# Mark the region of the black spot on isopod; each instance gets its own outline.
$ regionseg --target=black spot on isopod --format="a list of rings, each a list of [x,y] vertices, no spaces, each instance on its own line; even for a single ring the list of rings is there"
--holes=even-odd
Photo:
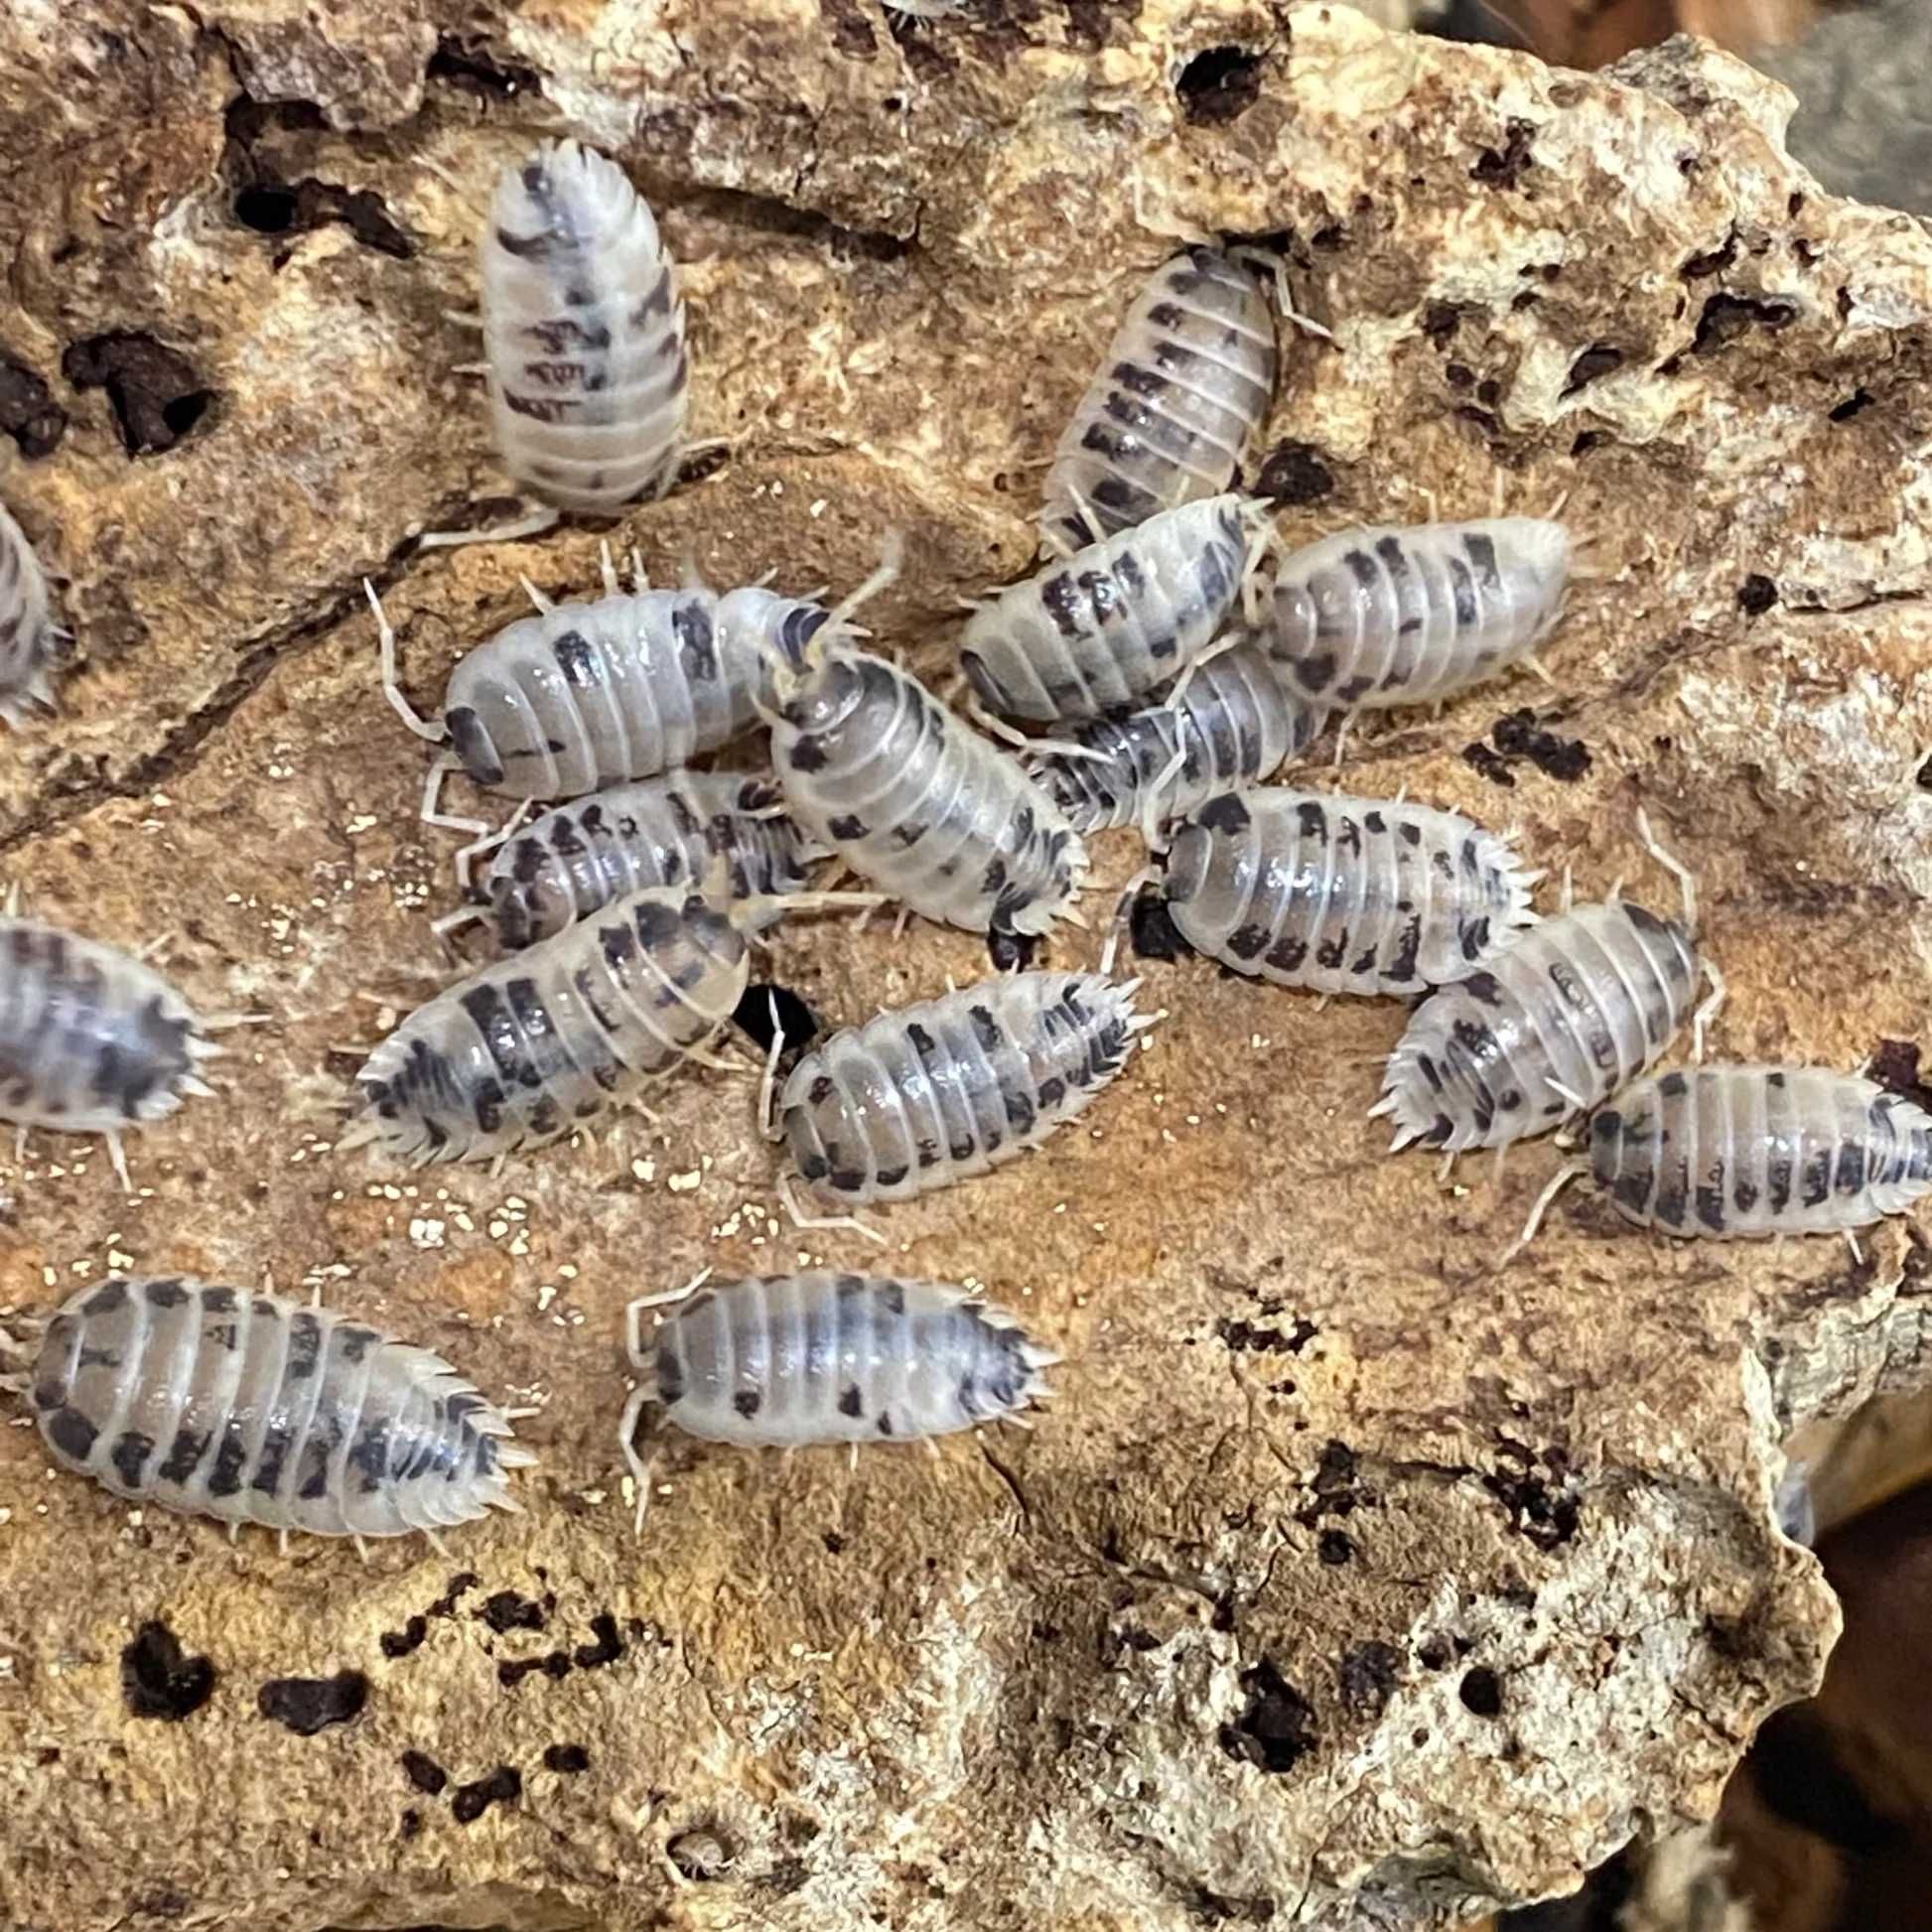
[[[741,1389],[734,1394],[732,1401],[733,1408],[740,1417],[749,1420],[757,1416],[762,1404],[761,1392],[755,1389]]]
[[[124,1701],[131,1716],[180,1722],[202,1708],[213,1694],[217,1672],[207,1658],[188,1655],[166,1623],[155,1619],[143,1625],[121,1653],[121,1682]]]
[[[448,1774],[437,1762],[424,1753],[413,1749],[401,1752],[400,1762],[403,1772],[413,1787],[429,1796],[439,1796],[448,1785]]]
[[[500,1766],[484,1778],[457,1787],[452,1800],[452,1813],[458,1823],[465,1825],[477,1821],[492,1804],[514,1802],[521,1796],[522,1778],[513,1767]]]
[[[1502,1687],[1496,1673],[1488,1668],[1478,1666],[1465,1673],[1458,1686],[1458,1696],[1465,1707],[1476,1716],[1492,1720],[1500,1715],[1503,1705]]]
[[[1239,1683],[1249,1702],[1235,1723],[1220,1727],[1219,1742],[1228,1754],[1276,1775],[1290,1771],[1317,1742],[1313,1707],[1307,1698],[1285,1680],[1270,1660],[1264,1656],[1254,1668],[1241,1674]]]
[[[98,1431],[95,1425],[72,1407],[63,1407],[46,1421],[46,1433],[53,1447],[75,1461],[83,1461],[91,1451],[97,1439]]]
[[[63,356],[63,372],[76,389],[105,388],[124,447],[129,455],[158,454],[173,449],[202,422],[213,398],[186,357],[148,335],[116,330],[72,344]]]
[[[546,1747],[542,1760],[545,1768],[555,1773],[567,1775],[579,1774],[589,1769],[591,1761],[589,1750],[580,1744],[560,1743]]]
[[[837,1404],[840,1413],[855,1420],[863,1415],[863,1398],[861,1389],[855,1384],[848,1387],[839,1396]]]
[[[272,1680],[262,1685],[257,1701],[261,1714],[301,1735],[314,1735],[327,1728],[352,1721],[366,1705],[369,1687],[367,1678],[360,1672],[346,1669],[330,1678],[289,1678]]]

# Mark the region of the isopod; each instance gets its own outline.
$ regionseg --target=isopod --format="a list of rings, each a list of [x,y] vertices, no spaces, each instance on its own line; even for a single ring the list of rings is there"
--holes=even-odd
[[[61,1465],[92,1478],[120,1498],[226,1521],[363,1540],[439,1529],[521,1507],[508,1492],[507,1471],[534,1462],[532,1450],[512,1441],[511,1421],[440,1357],[337,1312],[280,1297],[173,1278],[114,1279],[76,1291],[47,1324],[26,1388],[49,1449]]]
[[[1564,525],[1548,518],[1508,517],[1477,521],[1342,531],[1279,560],[1260,637],[1283,678],[1308,701],[1343,709],[1378,708],[1444,699],[1529,656],[1558,621],[1569,577],[1572,542]]]
[[[1266,777],[1308,748],[1324,724],[1327,713],[1289,695],[1261,649],[1246,643],[1201,661],[1182,689],[1133,711],[1092,720],[1072,735],[1076,751],[1045,751],[1029,758],[1028,767],[1081,833],[1184,814],[1209,798]]]
[[[199,1069],[220,1050],[207,1038],[209,1032],[235,1023],[234,1015],[205,1019],[153,967],[111,945],[30,919],[0,915],[0,1119],[15,1123],[23,1137],[29,1128],[103,1135],[122,1186],[131,1187],[121,1137],[124,1128],[154,1123],[177,1111],[186,1095],[209,1095]]]
[[[512,835],[498,849],[483,886],[499,938],[506,947],[520,948],[551,936],[618,899],[652,887],[696,887],[721,883],[732,897],[770,898],[767,918],[779,915],[778,898],[802,890],[810,862],[823,854],[781,813],[778,790],[768,779],[728,771],[678,773],[599,792],[546,813]]]
[[[1012,756],[979,738],[907,672],[879,656],[819,640],[801,654],[796,670],[781,675],[771,734],[772,760],[793,819],[861,874],[913,910],[965,929],[1004,935],[1040,933],[1069,911],[1088,870],[1084,845],[1055,804]]]
[[[1529,1239],[1551,1199],[1570,1178],[1587,1171],[1626,1221],[1673,1235],[1725,1239],[1851,1231],[1901,1211],[1932,1191],[1932,1115],[1867,1078],[1815,1067],[1712,1063],[1650,1077],[1627,1088],[1590,1121],[1588,1161],[1563,1168],[1538,1200],[1522,1240]]]
[[[28,538],[4,506],[0,504],[0,722],[17,729],[35,718],[51,714],[55,708],[50,673],[65,633],[54,621],[45,575]]]
[[[743,997],[748,975],[747,940],[734,918],[747,916],[743,907],[719,909],[697,894],[670,887],[637,893],[524,950],[484,966],[420,1007],[375,1048],[357,1075],[362,1113],[336,1143],[345,1150],[379,1141],[385,1156],[417,1165],[484,1159],[549,1144],[637,1097],[655,1076],[702,1052]]]
[[[1181,504],[1039,570],[1035,576],[998,594],[977,609],[963,631],[961,663],[978,697],[995,713],[1039,722],[1087,718],[1131,703],[1185,669],[1217,636],[1244,587],[1250,527],[1263,512],[1236,495],[1223,494]]]
[[[1082,1113],[1123,1067],[1135,1036],[1154,1023],[1134,1009],[1135,982],[1119,984],[1094,973],[1028,971],[985,981],[903,1009],[888,1011],[806,1052],[792,1070],[778,1099],[778,1124],[801,1177],[827,1195],[852,1204],[906,1199],[1001,1167]]]
[[[574,141],[545,142],[500,177],[481,246],[482,306],[488,389],[495,440],[509,474],[553,505],[598,514],[613,514],[634,498],[663,494],[676,479],[688,404],[685,315],[672,263],[650,209],[616,163]]]
[[[1327,994],[1396,995],[1463,979],[1491,965],[1530,919],[1531,874],[1505,839],[1456,813],[1418,804],[1273,788],[1257,788],[1216,796],[1179,824],[1166,858],[1166,894],[1172,922],[1194,949],[1244,974]]]
[[[1193,499],[1218,495],[1229,488],[1271,408],[1279,350],[1269,296],[1246,264],[1210,247],[1195,245],[1164,264],[1136,299],[1059,443],[1046,482],[1040,526],[1049,544],[1067,538],[1082,545],[1136,525]]]
[[[700,1439],[750,1448],[921,1441],[1018,1414],[1047,1390],[1042,1371],[1061,1358],[1033,1341],[1014,1313],[964,1288],[922,1280],[808,1273],[730,1281],[632,1301],[627,1310],[627,1355],[640,1377],[622,1412],[620,1444],[637,1484],[640,1524],[648,1492],[648,1469],[632,1442],[643,1407],[655,1402],[679,1429]],[[665,1303],[678,1304],[647,1341],[641,1325],[644,1311]]]

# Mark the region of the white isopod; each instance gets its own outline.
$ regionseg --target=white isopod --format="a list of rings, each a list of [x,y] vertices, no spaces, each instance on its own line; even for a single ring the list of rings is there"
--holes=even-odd
[[[341,1314],[278,1297],[170,1277],[109,1281],[77,1290],[47,1324],[32,1372],[6,1382],[28,1396],[56,1460],[128,1500],[241,1524],[362,1539],[437,1530],[521,1506],[508,1494],[507,1472],[536,1458],[513,1440],[510,1419],[438,1356]]]
[[[1343,531],[1288,555],[1276,564],[1260,639],[1290,688],[1309,701],[1347,710],[1388,707],[1444,699],[1529,656],[1558,621],[1570,574],[1571,540],[1565,525],[1550,519],[1509,517],[1470,522]]]
[[[0,504],[0,722],[18,729],[34,718],[48,716],[55,709],[50,674],[66,634],[54,621],[45,575],[28,538],[4,506]]]
[[[481,246],[482,306],[490,406],[496,443],[510,476],[563,509],[610,515],[636,498],[662,494],[676,480],[689,399],[684,312],[673,266],[650,209],[616,163],[574,141],[547,142],[500,177]]]

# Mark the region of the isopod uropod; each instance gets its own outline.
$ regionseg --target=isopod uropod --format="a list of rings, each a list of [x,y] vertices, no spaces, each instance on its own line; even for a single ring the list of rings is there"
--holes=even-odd
[[[204,1019],[170,983],[146,963],[108,944],[26,918],[0,916],[0,1118],[19,1127],[103,1135],[121,1184],[130,1186],[121,1130],[161,1120],[178,1109],[184,1096],[210,1093],[198,1069],[219,1051],[207,1037],[209,1031],[234,1023],[233,1015]]]
[[[483,887],[502,944],[515,949],[550,936],[621,897],[653,887],[721,886],[731,897],[776,898],[803,889],[809,862],[823,855],[781,812],[778,789],[767,779],[731,771],[681,772],[606,790],[551,810],[514,833],[498,848]],[[765,916],[775,919],[782,909],[774,902]]]
[[[1262,779],[1307,749],[1322,728],[1328,714],[1290,695],[1259,647],[1243,644],[1200,661],[1183,689],[1134,710],[1092,720],[1071,735],[1076,750],[1046,750],[1029,757],[1028,767],[1081,833],[1183,814],[1220,793]]]
[[[995,595],[975,611],[963,632],[961,663],[980,700],[1001,715],[1042,722],[1089,717],[1132,702],[1178,674],[1211,643],[1234,608],[1245,579],[1250,525],[1264,512],[1235,495],[1223,494],[1183,504],[1039,569],[1034,576]]]
[[[862,1026],[838,1034],[800,1058],[778,1097],[778,1122],[798,1171],[810,1186],[849,1204],[904,1199],[998,1168],[1081,1113],[1122,1068],[1135,1035],[1154,1023],[1134,1010],[1135,983],[1118,984],[1097,974],[1030,971],[989,980],[904,1009],[884,1012]]]
[[[1166,858],[1166,894],[1172,922],[1194,949],[1242,973],[1326,994],[1404,994],[1467,977],[1490,964],[1531,918],[1530,889],[1535,879],[1505,839],[1458,814],[1419,804],[1263,787],[1215,797],[1179,824]]]
[[[685,317],[673,267],[650,209],[616,163],[576,142],[547,143],[501,174],[481,246],[482,309],[492,424],[509,475],[562,508],[609,514],[639,496],[661,494],[675,482],[688,404]]]
[[[1588,1160],[1561,1170],[1539,1199],[1523,1237],[1527,1241],[1557,1190],[1576,1174],[1588,1172],[1627,1221],[1675,1235],[1724,1239],[1850,1231],[1905,1209],[1932,1191],[1932,1115],[1866,1078],[1816,1067],[1712,1064],[1652,1076],[1625,1089],[1590,1121]]]
[[[1509,517],[1470,522],[1343,531],[1284,557],[1276,564],[1261,640],[1284,679],[1308,701],[1345,709],[1388,707],[1444,699],[1528,656],[1557,623],[1569,576],[1571,544],[1567,528],[1552,519]]]
[[[50,675],[64,631],[54,621],[45,574],[27,537],[5,507],[0,504],[0,723],[16,728],[55,710]]]
[[[363,1111],[336,1143],[341,1150],[380,1141],[387,1156],[417,1164],[483,1159],[548,1144],[638,1096],[655,1076],[694,1056],[731,1016],[745,990],[748,944],[734,916],[749,919],[745,907],[722,909],[678,888],[636,893],[526,950],[486,965],[418,1009],[376,1047],[357,1075]]]
[[[435,1530],[521,1506],[508,1494],[507,1472],[536,1458],[512,1440],[511,1420],[438,1356],[329,1310],[186,1278],[114,1279],[76,1291],[47,1324],[31,1375],[8,1380],[28,1394],[49,1449],[60,1464],[91,1477],[122,1498],[227,1521],[360,1539]]]
[[[1134,302],[1093,381],[1060,439],[1045,487],[1040,526],[1048,542],[1091,543],[1196,498],[1228,490],[1271,406],[1277,371],[1277,339],[1269,298],[1249,267],[1217,250],[1197,245],[1164,263]]]
[[[632,1441],[644,1404],[656,1402],[679,1429],[700,1439],[749,1447],[907,1442],[953,1433],[1018,1413],[1047,1390],[1041,1371],[1061,1358],[1033,1341],[1014,1314],[962,1287],[917,1280],[809,1273],[731,1281],[632,1301],[627,1311],[629,1359],[640,1375],[620,1422],[621,1450],[637,1482],[639,1524],[648,1494],[648,1471]],[[646,1340],[642,1313],[665,1303],[678,1304]]]

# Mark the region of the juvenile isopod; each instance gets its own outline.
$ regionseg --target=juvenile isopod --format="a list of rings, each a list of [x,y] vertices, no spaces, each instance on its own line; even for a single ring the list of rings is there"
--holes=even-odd
[[[886,1012],[806,1052],[790,1072],[778,1100],[778,1125],[799,1173],[810,1187],[848,1205],[905,1199],[999,1168],[1083,1112],[1124,1065],[1135,1036],[1154,1023],[1133,1006],[1137,982],[1119,984],[1097,974],[1028,971],[985,981],[909,1007]]]
[[[50,674],[66,634],[54,621],[46,578],[32,546],[14,518],[0,504],[0,722],[18,729],[33,719],[51,714],[55,707]]]
[[[1507,517],[1479,521],[1342,531],[1279,560],[1260,639],[1289,686],[1308,701],[1349,711],[1442,700],[1530,656],[1559,619],[1570,572],[1571,542],[1565,525],[1550,519]]]
[[[513,1440],[510,1419],[438,1356],[337,1312],[272,1295],[172,1278],[111,1280],[76,1291],[47,1324],[31,1375],[9,1382],[28,1396],[54,1459],[126,1499],[240,1524],[363,1539],[429,1532],[520,1506],[508,1492],[507,1472],[536,1458]]]
[[[796,669],[780,676],[771,736],[772,761],[793,819],[892,897],[934,920],[996,935],[1038,934],[1069,912],[1087,872],[1086,849],[1059,809],[1012,756],[974,734],[910,674],[883,658],[845,646],[827,648],[821,638],[799,655]]]
[[[336,1142],[344,1150],[378,1141],[386,1157],[416,1164],[481,1160],[549,1144],[637,1097],[656,1076],[695,1056],[731,1016],[746,988],[748,967],[743,908],[723,908],[674,887],[635,894],[518,953],[484,966],[415,1011],[375,1048],[357,1075],[361,1115]]]
[[[1073,750],[1043,751],[1027,759],[1029,768],[1080,833],[1180,816],[1212,797],[1264,778],[1309,748],[1328,714],[1288,694],[1261,649],[1246,643],[1201,661],[1183,687],[1135,710],[1094,719],[1072,734]]]
[[[1530,888],[1539,874],[1526,872],[1509,842],[1456,813],[1414,803],[1263,787],[1216,796],[1178,824],[1166,857],[1166,895],[1172,922],[1194,949],[1244,974],[1326,994],[1403,995],[1467,977],[1491,965],[1531,918]]]
[[[1587,1171],[1626,1221],[1673,1235],[1725,1239],[1851,1231],[1906,1209],[1932,1191],[1932,1115],[1866,1078],[1814,1067],[1712,1063],[1649,1077],[1623,1090],[1590,1121],[1588,1161],[1565,1167],[1540,1196],[1522,1239],[1529,1240],[1549,1203],[1568,1179]]]
[[[1086,718],[1131,703],[1187,668],[1214,640],[1237,604],[1246,576],[1250,531],[1264,512],[1235,495],[1224,494],[1185,503],[1042,568],[976,608],[964,630],[961,663],[978,697],[995,713],[1039,722]]]
[[[552,505],[610,515],[634,499],[663,494],[676,479],[688,405],[685,315],[674,268],[650,209],[616,163],[574,141],[544,143],[500,176],[480,251],[483,325],[494,440],[510,475]]]
[[[632,1301],[627,1310],[627,1354],[640,1379],[622,1410],[620,1444],[638,1488],[637,1517],[641,1525],[648,1492],[648,1469],[632,1442],[645,1404],[656,1403],[680,1430],[704,1440],[751,1448],[920,1441],[1018,1414],[1047,1390],[1042,1371],[1061,1358],[1033,1341],[1014,1314],[964,1288],[927,1281],[809,1273],[723,1282]],[[647,1309],[676,1303],[647,1339],[641,1320]]]
[[[1415,1141],[1450,1154],[1472,1147],[1501,1147],[1553,1130],[1574,1115],[1593,1108],[1655,1062],[1687,1015],[1701,970],[1714,989],[1694,1018],[1699,1058],[1706,1025],[1725,997],[1723,976],[1696,944],[1696,897],[1690,873],[1656,842],[1641,811],[1637,823],[1645,848],[1678,879],[1683,893],[1683,921],[1661,917],[1622,897],[1575,906],[1526,930],[1487,967],[1431,995],[1416,1012],[1388,1062],[1382,1096],[1369,1114],[1394,1117],[1393,1151]]]
[[[498,936],[506,947],[519,948],[548,937],[625,896],[655,887],[720,886],[732,897],[771,899],[767,917],[779,916],[778,898],[803,890],[810,862],[823,855],[782,812],[778,790],[770,780],[730,771],[682,772],[609,789],[551,810],[514,833],[498,848],[483,887]]]
[[[1215,249],[1196,245],[1164,264],[1136,299],[1059,443],[1046,482],[1040,527],[1049,544],[1085,544],[1139,524],[1190,500],[1217,495],[1229,489],[1271,407],[1277,372],[1277,338],[1269,297],[1249,266]]]
[[[207,1035],[238,1019],[229,1015],[205,1019],[153,967],[113,946],[34,920],[0,916],[0,1119],[16,1124],[22,1139],[30,1128],[102,1135],[123,1187],[131,1187],[121,1136],[124,1129],[156,1122],[178,1110],[185,1096],[210,1094],[199,1070],[220,1051]]]

